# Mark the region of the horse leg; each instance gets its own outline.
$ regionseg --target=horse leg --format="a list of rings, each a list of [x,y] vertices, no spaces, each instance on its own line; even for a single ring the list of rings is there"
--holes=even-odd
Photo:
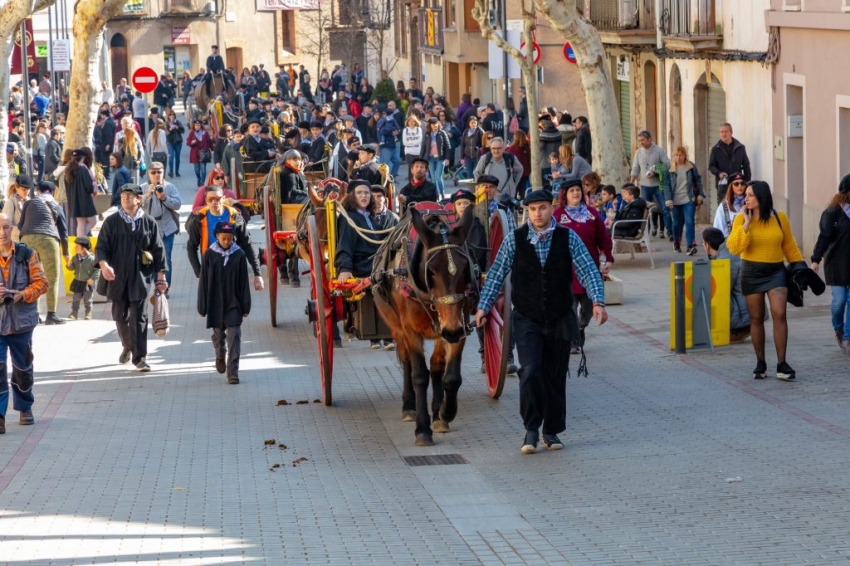
[[[442,420],[438,417],[444,396],[443,381],[443,377],[445,369],[446,348],[443,340],[437,339],[434,343],[434,350],[430,360],[430,373],[432,385],[432,414],[434,415],[433,430],[438,433],[447,433],[449,430],[448,422]]]
[[[396,339],[398,356],[402,366],[403,376],[403,386],[402,399],[403,403],[402,410],[402,422],[414,422],[416,419],[416,400],[413,387],[412,368],[409,349],[404,339],[400,340]]]
[[[443,387],[445,391],[445,396],[440,413],[440,420],[449,423],[456,417],[458,409],[457,399],[459,390],[462,383],[461,369],[462,355],[465,340],[462,340],[455,344],[449,344],[446,365],[443,382]]]
[[[421,350],[411,351],[411,368],[413,387],[415,395],[416,413],[415,446],[433,446],[433,441],[430,416],[428,408],[428,401],[427,397],[429,380],[429,375],[424,354]]]

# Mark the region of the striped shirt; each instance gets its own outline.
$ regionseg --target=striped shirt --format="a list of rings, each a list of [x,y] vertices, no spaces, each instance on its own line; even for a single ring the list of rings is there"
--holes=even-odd
[[[505,279],[513,265],[516,252],[516,230],[509,233],[503,241],[495,259],[487,274],[484,286],[481,292],[478,308],[486,313],[490,310],[503,286]],[[593,302],[604,302],[604,288],[601,275],[593,260],[582,241],[571,229],[569,235],[569,247],[575,270],[575,274]],[[552,239],[550,234],[533,244],[536,253],[541,265],[545,265],[551,245]],[[532,241],[535,231],[532,227],[528,233],[528,240]],[[555,224],[554,217],[550,225]]]

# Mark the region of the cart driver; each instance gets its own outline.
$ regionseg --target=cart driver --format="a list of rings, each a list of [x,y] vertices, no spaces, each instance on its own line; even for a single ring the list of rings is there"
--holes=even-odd
[[[373,257],[379,246],[362,238],[341,214],[337,220],[337,247],[334,260],[339,282],[344,283],[349,279],[366,277],[371,276]],[[367,230],[376,230],[372,215],[372,191],[370,183],[365,180],[354,180],[349,187],[349,193],[342,206],[350,219],[358,229]],[[375,239],[375,235],[367,234],[371,239]]]
[[[224,73],[225,69],[225,64],[223,59],[219,52],[219,45],[211,45],[211,53],[207,58],[206,65],[207,71],[203,78],[203,80],[207,97],[211,96],[211,84],[214,75],[221,75],[225,82],[223,94],[226,96],[227,92],[227,78]]]

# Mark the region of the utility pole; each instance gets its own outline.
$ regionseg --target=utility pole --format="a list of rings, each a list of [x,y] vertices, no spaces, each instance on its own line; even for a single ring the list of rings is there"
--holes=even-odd
[[[30,107],[28,63],[27,48],[26,19],[21,21],[19,30],[20,36],[20,45],[21,67],[22,83],[24,98],[24,122],[25,142],[27,150],[25,152],[27,167],[27,171],[31,174],[33,170],[32,154],[31,150],[32,146],[30,111]],[[29,39],[34,42],[34,37]]]
[[[503,64],[504,76],[503,80],[504,96],[504,103],[502,108],[503,120],[503,139],[506,146],[508,141],[508,135],[509,121],[507,118],[507,113],[509,94],[509,85],[508,52],[503,50]],[[508,41],[507,20],[507,4],[506,0],[498,0],[502,3],[500,8],[501,16],[501,21],[500,23],[505,41]]]

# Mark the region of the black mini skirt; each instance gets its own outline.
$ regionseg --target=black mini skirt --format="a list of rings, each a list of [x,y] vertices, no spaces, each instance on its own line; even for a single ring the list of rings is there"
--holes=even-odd
[[[743,295],[748,295],[766,292],[772,289],[779,288],[787,286],[786,275],[786,270],[784,262],[773,263],[755,262],[742,260],[741,283]]]

